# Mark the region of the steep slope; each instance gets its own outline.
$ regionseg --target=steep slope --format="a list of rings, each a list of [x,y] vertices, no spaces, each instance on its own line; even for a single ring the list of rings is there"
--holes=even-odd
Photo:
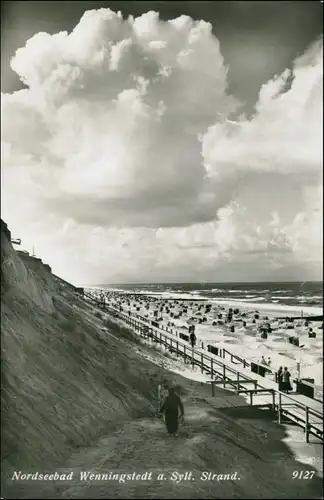
[[[22,260],[13,249],[2,224],[1,238],[2,278],[1,296],[2,426],[3,430],[2,457],[2,471],[7,476],[11,470],[24,469],[36,470],[44,462],[49,469],[73,448],[86,445],[115,423],[151,411],[152,387],[149,364],[136,355],[119,340],[103,331],[96,324],[97,319],[91,312],[85,313],[87,306],[74,294],[66,289],[63,291],[47,269],[37,261],[30,265]],[[152,374],[157,370],[152,366]]]

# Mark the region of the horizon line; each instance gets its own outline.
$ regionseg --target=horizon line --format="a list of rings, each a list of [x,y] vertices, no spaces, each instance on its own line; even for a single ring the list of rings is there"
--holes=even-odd
[[[148,282],[150,281],[144,282],[116,282],[93,284],[88,284],[88,286],[126,285],[149,285],[147,284],[156,285],[161,285],[192,284],[239,284],[274,283],[279,283],[277,284],[283,283],[287,284],[287,283],[291,284],[300,283],[323,283],[323,280],[290,280],[284,281],[272,280],[270,281],[187,281],[182,281]]]

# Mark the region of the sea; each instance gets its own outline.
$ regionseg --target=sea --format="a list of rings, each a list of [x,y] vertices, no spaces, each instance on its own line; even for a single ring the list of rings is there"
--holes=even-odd
[[[136,293],[150,294],[179,296],[179,298],[185,296],[192,296],[193,299],[215,299],[227,301],[236,301],[242,303],[258,303],[271,304],[279,306],[289,306],[299,308],[308,307],[323,308],[323,282],[317,281],[305,281],[303,282],[289,282],[223,283],[209,283],[205,282],[195,283],[167,283],[107,284],[95,285],[99,288]]]

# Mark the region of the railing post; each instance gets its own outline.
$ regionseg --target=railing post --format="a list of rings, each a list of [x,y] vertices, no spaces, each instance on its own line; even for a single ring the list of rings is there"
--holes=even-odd
[[[184,344],[183,354],[184,352],[184,361],[186,365],[186,347]]]
[[[201,353],[201,373],[203,373],[203,361],[204,357],[203,353]]]
[[[305,433],[306,443],[309,443],[309,409],[306,405],[305,410]]]
[[[239,390],[239,375],[240,375],[238,371],[237,372],[237,393]]]
[[[275,411],[275,398],[276,394],[275,390],[272,390],[272,410]]]
[[[216,396],[215,395],[214,381],[212,379],[211,383],[212,391],[212,397]]]
[[[214,370],[213,365],[213,360],[211,357],[211,378],[213,381],[213,374]]]
[[[176,355],[178,358],[179,354],[179,343],[180,342],[176,341]]]
[[[250,405],[253,406],[253,392],[250,392]]]
[[[223,384],[225,390],[226,384],[226,367],[227,366],[223,365]]]
[[[244,369],[246,366],[246,362],[244,358],[243,359],[243,365]]]
[[[279,391],[279,396],[278,413],[278,423],[281,424],[282,416],[282,395]]]
[[[191,352],[192,369],[194,369],[194,351],[193,346]]]

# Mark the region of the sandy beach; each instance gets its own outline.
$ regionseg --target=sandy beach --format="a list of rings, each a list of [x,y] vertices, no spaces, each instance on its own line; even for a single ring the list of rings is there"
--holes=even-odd
[[[303,319],[289,321],[288,318],[301,316],[301,309],[297,307],[257,303],[245,303],[241,301],[197,300],[187,296],[175,297],[165,293],[148,295],[105,291],[105,300],[109,303],[140,315],[151,321],[157,321],[165,327],[173,328],[183,333],[188,333],[189,325],[195,325],[195,333],[197,337],[197,346],[206,348],[208,344],[224,348],[235,354],[242,356],[248,361],[259,362],[263,355],[266,360],[270,357],[271,362],[270,369],[277,371],[282,366],[287,366],[291,373],[293,378],[298,376],[297,363],[300,363],[300,377],[314,379],[316,397],[322,398],[323,376],[323,360],[322,351],[323,333],[321,321],[312,321],[307,317],[322,314],[322,309],[318,307],[303,307]],[[288,339],[292,336],[298,338],[299,346],[291,344]],[[267,334],[267,338],[262,338],[261,333],[262,328],[270,329]],[[103,292],[91,290],[98,296]],[[232,314],[232,319],[228,321],[228,314]],[[315,334],[315,338],[308,335]]]

